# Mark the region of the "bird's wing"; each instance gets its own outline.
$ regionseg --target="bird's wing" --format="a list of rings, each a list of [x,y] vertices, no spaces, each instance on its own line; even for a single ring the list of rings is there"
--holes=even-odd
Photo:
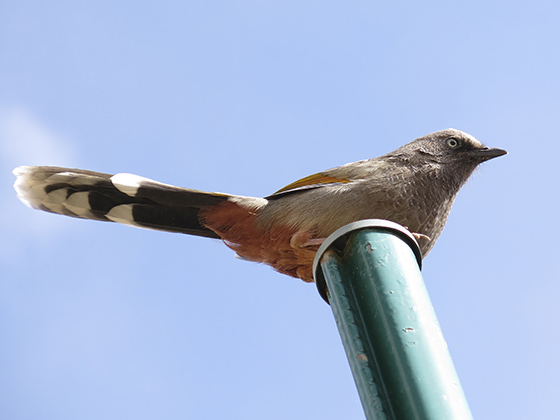
[[[265,199],[273,199],[301,191],[339,184],[337,185],[342,185],[369,178],[375,173],[386,169],[386,163],[377,159],[369,159],[351,163],[314,174],[301,179],[292,183],[270,195]]]
[[[330,175],[326,172],[322,172],[312,175],[311,175],[294,182],[279,190],[269,196],[265,197],[267,199],[273,199],[300,191],[318,188],[326,186],[326,185],[341,184],[352,182],[351,180]]]

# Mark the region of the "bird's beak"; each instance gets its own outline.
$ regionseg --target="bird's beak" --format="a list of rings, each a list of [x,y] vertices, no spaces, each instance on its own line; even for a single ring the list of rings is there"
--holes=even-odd
[[[505,150],[497,148],[491,148],[485,147],[481,149],[471,150],[470,152],[473,156],[479,159],[486,160],[487,160],[507,154],[508,152]]]

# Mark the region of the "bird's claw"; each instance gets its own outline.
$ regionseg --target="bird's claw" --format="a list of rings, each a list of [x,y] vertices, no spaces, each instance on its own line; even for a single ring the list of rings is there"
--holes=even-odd
[[[421,239],[429,241],[427,242],[431,241],[431,238],[426,235],[419,233],[411,233],[418,242]]]

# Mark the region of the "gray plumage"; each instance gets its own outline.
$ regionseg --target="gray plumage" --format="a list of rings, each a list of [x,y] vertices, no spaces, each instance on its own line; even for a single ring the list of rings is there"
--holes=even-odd
[[[355,162],[325,171],[323,175],[352,181],[348,183],[326,184],[318,188],[314,185],[305,188],[306,201],[294,194],[279,193],[281,200],[274,200],[275,195],[269,196],[269,202],[260,212],[263,225],[269,226],[279,217],[299,230],[314,229],[320,219],[317,236],[326,237],[337,228],[356,220],[378,218],[394,221],[408,228],[411,232],[420,234],[418,239],[424,257],[432,249],[446,222],[453,203],[459,191],[479,164],[492,158],[506,154],[505,150],[486,147],[469,134],[453,129],[447,129],[419,138],[385,155],[376,158]],[[457,141],[456,147],[451,147],[448,142]],[[289,189],[288,193],[298,191]]]

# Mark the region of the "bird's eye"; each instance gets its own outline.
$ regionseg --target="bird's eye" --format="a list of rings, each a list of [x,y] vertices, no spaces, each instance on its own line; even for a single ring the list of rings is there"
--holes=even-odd
[[[460,143],[459,140],[453,137],[451,137],[446,140],[446,142],[447,146],[453,149],[458,147]]]

